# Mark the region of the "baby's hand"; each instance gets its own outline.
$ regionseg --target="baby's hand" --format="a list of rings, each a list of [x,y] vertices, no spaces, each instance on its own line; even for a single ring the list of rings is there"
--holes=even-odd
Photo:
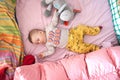
[[[44,54],[42,53],[41,53],[37,56],[40,58],[44,58]]]

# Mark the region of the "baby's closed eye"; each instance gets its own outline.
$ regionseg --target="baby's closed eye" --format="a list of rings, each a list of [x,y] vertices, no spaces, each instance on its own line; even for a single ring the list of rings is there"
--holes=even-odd
[[[40,39],[39,38],[36,40],[36,44],[39,44],[40,43]]]

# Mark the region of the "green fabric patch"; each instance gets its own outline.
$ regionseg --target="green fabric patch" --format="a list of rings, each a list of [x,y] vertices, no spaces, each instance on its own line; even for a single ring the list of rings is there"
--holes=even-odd
[[[119,45],[120,43],[120,5],[117,4],[117,1],[119,0],[108,0],[109,2],[112,14],[112,20],[114,25],[114,29],[116,33],[118,41],[119,41]]]

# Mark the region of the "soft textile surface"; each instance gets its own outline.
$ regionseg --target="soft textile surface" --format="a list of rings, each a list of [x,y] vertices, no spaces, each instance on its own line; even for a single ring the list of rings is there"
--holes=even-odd
[[[114,24],[114,28],[119,42],[120,44],[120,4],[119,6],[117,1],[119,0],[108,0],[110,4],[112,15],[112,19]]]
[[[103,28],[99,35],[95,36],[85,36],[84,41],[88,43],[91,43],[96,44],[100,46],[102,45],[102,46],[106,47],[110,46],[114,44],[117,44],[117,40],[115,34],[112,21],[112,18],[109,5],[108,2],[108,0],[96,0],[98,1],[92,0],[66,0],[69,4],[70,5],[74,8],[82,10],[81,11],[81,13],[76,15],[74,19],[72,20],[68,26],[60,25],[59,23],[59,27],[70,28],[75,26],[79,24],[83,24],[93,26],[99,26],[99,25],[103,26]],[[25,48],[25,52],[28,54],[32,54],[34,55],[39,53],[45,50],[46,48],[42,45],[35,45],[31,44],[28,40],[28,34],[30,30],[36,28],[43,29],[46,25],[50,23],[51,19],[51,17],[47,18],[44,15],[45,8],[41,6],[40,2],[42,1],[40,0],[17,0],[16,13],[20,30],[21,31]],[[48,57],[43,60],[50,60],[52,61],[57,60],[64,57],[65,55],[69,54],[73,54],[71,51],[71,53],[64,49],[58,49],[57,47],[57,50],[55,54]]]
[[[85,54],[74,56],[69,57],[58,61],[56,62],[51,62],[37,63],[32,65],[22,66],[17,68],[15,72],[14,80],[34,80],[32,79],[39,80],[120,80],[120,46],[116,46],[116,47],[107,48],[103,49],[94,52],[88,53],[90,54]]]
[[[17,25],[14,18],[14,13],[15,3],[11,3],[13,2],[10,0],[5,0],[0,1],[0,68],[6,66],[8,67],[7,72],[4,73],[8,76],[9,80],[11,80],[14,74],[14,69],[21,64],[24,53],[23,55],[23,46],[20,33]]]

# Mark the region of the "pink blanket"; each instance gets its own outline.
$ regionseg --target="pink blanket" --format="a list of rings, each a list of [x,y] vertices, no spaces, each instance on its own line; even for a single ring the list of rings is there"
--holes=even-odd
[[[55,62],[50,62],[38,63],[31,65],[18,67],[15,72],[14,80],[47,80],[120,80],[120,46],[115,46],[117,47],[106,48],[93,52],[92,52],[88,54],[83,54],[75,56],[73,56],[60,60],[59,60]]]
[[[96,26],[100,25],[104,27],[103,28],[99,35],[95,36],[85,36],[85,42],[90,43],[96,44],[99,45],[104,45],[105,48],[107,46],[105,45],[113,44],[111,45],[117,44],[117,41],[113,27],[112,19],[110,9],[108,2],[108,0],[73,0],[66,0],[69,4],[70,5],[74,8],[82,10],[81,11],[81,13],[76,15],[74,19],[70,22],[69,26],[60,25],[60,27],[70,28],[75,26],[79,24],[83,24],[92,26]],[[41,6],[40,2],[42,1],[40,0],[17,0],[16,10],[17,16],[18,21],[20,30],[22,34],[22,38],[24,43],[25,48],[25,52],[28,54],[32,54],[34,55],[39,53],[47,49],[44,46],[40,45],[35,45],[31,44],[28,40],[28,34],[31,29],[36,28],[43,28],[48,24],[50,23],[51,19],[51,17],[47,18],[44,15],[45,8]],[[57,49],[57,52],[55,54],[48,57],[43,60],[47,61],[45,60],[54,61],[62,58],[66,55],[74,54],[74,53],[66,51],[65,49]]]

